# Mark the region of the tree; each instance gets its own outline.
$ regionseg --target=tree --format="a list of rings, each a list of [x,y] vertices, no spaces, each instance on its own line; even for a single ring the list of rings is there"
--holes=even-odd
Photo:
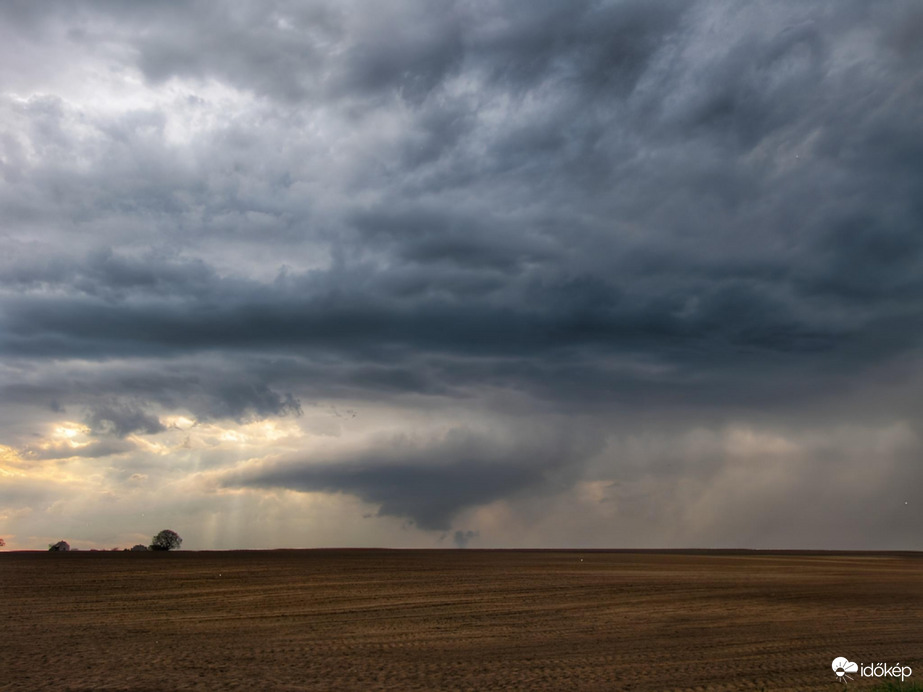
[[[0,538],[0,547],[4,547],[5,545],[5,540],[2,538]]]
[[[69,545],[66,541],[62,540],[54,544],[49,544],[49,551],[56,552],[64,552],[72,550]]]
[[[147,551],[149,550],[148,546],[141,544],[136,544],[129,550],[131,551],[138,552],[143,551]],[[128,550],[130,549],[125,549]]]
[[[161,551],[167,551],[180,548],[183,539],[175,532],[171,530],[163,530],[153,537],[150,550]]]

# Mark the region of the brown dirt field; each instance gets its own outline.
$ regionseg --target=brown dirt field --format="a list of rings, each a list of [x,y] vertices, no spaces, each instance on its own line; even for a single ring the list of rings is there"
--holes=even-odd
[[[0,588],[5,617],[0,636],[0,690],[751,690],[831,690],[835,679],[829,663],[840,654],[858,662],[898,662],[915,668],[911,680],[923,680],[923,558],[920,554],[711,552],[298,550],[294,551],[139,553],[0,553]],[[858,677],[847,689],[867,689],[872,682]]]

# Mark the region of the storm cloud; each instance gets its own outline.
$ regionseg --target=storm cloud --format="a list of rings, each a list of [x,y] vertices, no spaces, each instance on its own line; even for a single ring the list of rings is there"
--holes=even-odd
[[[422,529],[448,531],[460,510],[527,491],[562,483],[562,479],[573,474],[600,445],[590,445],[587,436],[552,439],[538,431],[513,435],[509,431],[500,439],[455,427],[436,439],[420,440],[400,436],[376,440],[372,449],[332,461],[318,460],[287,460],[229,475],[224,482],[233,486],[280,487],[311,491],[348,492],[379,506],[379,514],[410,518]]]
[[[518,1],[252,2],[227,3],[11,2],[0,9],[0,439],[16,474],[50,473],[41,463],[75,464],[70,477],[106,478],[97,490],[117,496],[145,491],[120,484],[135,471],[152,483],[185,483],[189,521],[230,493],[245,492],[257,508],[283,492],[357,503],[383,523],[349,541],[402,542],[408,531],[385,522],[411,520],[419,542],[455,534],[457,545],[540,544],[525,522],[535,503],[561,513],[547,543],[583,543],[587,535],[625,539],[584,503],[619,503],[622,521],[647,515],[641,497],[676,505],[670,518],[632,525],[652,542],[796,543],[809,533],[817,547],[875,547],[904,515],[856,526],[845,545],[833,527],[844,511],[831,500],[811,531],[775,530],[785,506],[781,488],[815,488],[818,457],[843,459],[843,469],[878,468],[890,478],[915,478],[923,324],[923,142],[917,116],[923,106],[923,14],[913,2],[755,2]],[[689,489],[730,478],[752,458],[715,443],[704,456],[690,440],[734,438],[743,429],[769,445],[786,480],[768,484],[750,519]],[[279,541],[294,541],[306,507],[296,505],[269,518]],[[846,429],[900,441],[855,461]],[[893,484],[841,488],[859,507],[881,505]],[[703,527],[700,533],[669,532],[670,521]],[[8,533],[39,536],[24,517]],[[21,506],[44,512],[32,493]]]

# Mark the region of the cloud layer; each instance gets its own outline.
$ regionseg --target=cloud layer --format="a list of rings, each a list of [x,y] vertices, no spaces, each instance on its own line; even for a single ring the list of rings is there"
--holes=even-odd
[[[9,511],[0,517],[11,546],[55,538],[52,518],[76,491],[142,503],[160,520],[190,525],[188,547],[234,546],[234,533],[213,528],[246,517],[263,532],[237,537],[246,545],[355,543],[428,545],[454,535],[457,545],[641,544],[854,547],[920,547],[903,525],[914,506],[889,495],[917,476],[921,316],[923,144],[916,117],[923,106],[923,12],[912,2],[861,3],[571,2],[464,0],[437,4],[407,0],[374,6],[351,2],[120,3],[9,3],[0,9],[0,420]],[[110,540],[105,513],[79,503],[65,512],[89,543]],[[790,497],[814,498],[818,510],[789,527]],[[355,515],[354,529],[330,529],[318,507],[333,516]],[[882,442],[855,458],[856,430]],[[758,441],[744,453],[728,442],[742,435]],[[755,484],[746,479],[755,458],[762,464]],[[819,468],[839,491],[828,498]]]

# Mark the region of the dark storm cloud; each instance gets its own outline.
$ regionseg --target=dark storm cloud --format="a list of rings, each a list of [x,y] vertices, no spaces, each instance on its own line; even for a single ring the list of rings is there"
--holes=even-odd
[[[166,429],[155,410],[183,412],[203,421],[231,419],[241,423],[273,417],[302,415],[302,401],[290,390],[297,368],[259,360],[232,360],[207,356],[200,359],[174,359],[170,361],[134,359],[91,365],[86,362],[49,364],[37,372],[23,365],[20,377],[7,376],[0,386],[0,398],[10,407],[33,407],[57,413],[79,414],[94,433],[122,437],[132,433],[154,434]],[[301,377],[309,380],[324,371],[320,368],[301,367]]]
[[[671,363],[713,354],[726,363],[759,351],[808,354],[850,349],[872,323],[893,331],[916,315],[914,300],[895,301],[894,292],[919,292],[919,168],[912,165],[919,140],[910,118],[919,98],[898,84],[916,73],[888,44],[888,24],[873,57],[893,69],[894,83],[868,82],[881,101],[855,100],[866,76],[858,64],[836,77],[834,49],[867,14],[847,9],[834,21],[803,8],[761,34],[753,21],[728,44],[687,65],[677,62],[696,33],[696,13],[662,4],[586,3],[564,8],[556,4],[467,7],[448,12],[411,4],[373,16],[378,28],[400,26],[425,40],[365,42],[367,24],[318,5],[301,18],[243,3],[220,17],[197,6],[178,5],[158,16],[163,25],[185,18],[179,34],[147,29],[144,35],[180,43],[191,55],[168,61],[143,39],[139,61],[149,76],[216,74],[230,45],[248,69],[227,69],[253,87],[258,73],[316,73],[307,50],[298,70],[286,70],[231,40],[240,36],[274,55],[293,55],[290,44],[270,45],[259,34],[302,26],[302,40],[312,46],[312,32],[333,36],[347,48],[342,85],[354,95],[393,87],[403,95],[408,79],[428,94],[456,74],[487,75],[484,97],[535,98],[536,113],[514,101],[508,122],[489,127],[463,106],[448,122],[468,122],[456,136],[437,125],[436,139],[457,139],[446,164],[472,165],[466,148],[482,143],[489,148],[481,165],[485,179],[457,186],[445,204],[418,205],[399,196],[382,205],[345,211],[344,222],[385,261],[346,264],[270,283],[220,276],[204,259],[132,258],[103,250],[78,263],[53,256],[16,263],[3,277],[18,289],[55,287],[58,293],[16,293],[6,301],[3,348],[9,353],[94,356],[172,353],[198,349],[328,349],[373,352],[380,346],[419,352],[540,355],[565,348],[644,353]],[[485,206],[476,196],[490,186],[533,208],[527,216]],[[128,7],[89,5],[84,15],[104,10],[126,30],[152,15]],[[205,45],[182,39],[199,21],[212,27]],[[430,165],[439,174],[439,156],[406,163],[408,176]],[[418,105],[424,133],[437,105]],[[751,163],[758,146],[775,148]],[[705,4],[696,10],[707,17],[717,9]],[[886,355],[899,344],[880,341]],[[450,56],[433,60],[435,49]]]
[[[280,394],[262,383],[238,382],[217,385],[215,399],[222,405],[212,409],[211,415],[215,417],[226,417],[244,421],[250,415],[261,418],[291,414],[298,415],[303,412],[299,400],[290,393]]]
[[[602,2],[587,0],[565,3],[516,1],[507,3],[461,3],[390,2],[371,7],[363,3],[299,3],[242,1],[220,7],[194,2],[163,3],[156,8],[130,3],[60,3],[56,8],[70,42],[87,44],[114,36],[134,47],[138,68],[155,84],[174,76],[217,79],[288,102],[324,95],[328,97],[358,96],[363,99],[393,92],[417,104],[450,77],[473,64],[506,87],[526,88],[554,73],[584,83],[589,89],[612,88],[624,92],[632,87],[665,34],[678,25],[685,3]],[[6,10],[7,17],[15,26],[39,33],[49,8],[41,11],[17,5]]]
[[[53,290],[31,292],[8,302],[0,346],[10,356],[80,357],[90,359],[137,356],[158,357],[218,351],[233,359],[260,353],[333,359],[339,377],[412,389],[429,388],[432,377],[450,386],[454,369],[479,379],[498,376],[515,386],[543,387],[556,369],[563,385],[585,371],[588,390],[598,389],[613,377],[627,381],[649,379],[642,368],[605,372],[604,360],[620,356],[641,358],[652,365],[673,368],[678,379],[693,372],[718,377],[725,370],[743,371],[760,361],[770,370],[777,358],[788,358],[790,368],[822,357],[831,369],[849,370],[872,349],[882,358],[913,343],[879,339],[882,333],[906,331],[905,320],[916,314],[913,305],[866,313],[828,315],[802,298],[781,292],[769,281],[729,277],[710,285],[696,281],[696,295],[684,295],[676,285],[653,286],[641,296],[620,278],[570,277],[548,269],[541,278],[509,269],[505,281],[492,270],[456,274],[411,267],[392,272],[347,270],[288,277],[271,284],[220,278],[197,263],[120,262],[95,258],[85,267],[67,269],[74,277],[65,296]],[[241,383],[213,384],[216,401],[225,401],[224,414],[240,418],[246,405],[258,412],[295,410],[294,400],[282,398],[242,372],[228,375]]]
[[[580,3],[567,9],[551,4],[432,12],[413,4],[373,19],[427,36],[422,43],[455,56],[437,60],[413,42],[364,43],[366,28],[317,7],[299,21],[350,46],[341,68],[356,74],[342,80],[356,94],[409,79],[428,92],[449,78],[447,69],[489,74],[485,95],[548,90],[552,106],[556,90],[570,105],[549,120],[534,122],[530,112],[493,131],[459,111],[464,141],[497,145],[485,172],[496,175],[513,167],[517,178],[496,181],[521,199],[531,185],[584,203],[581,173],[612,183],[614,195],[593,189],[589,207],[508,219],[475,203],[436,212],[397,200],[344,218],[388,258],[388,266],[343,266],[273,285],[220,277],[203,260],[155,261],[98,253],[79,266],[48,256],[36,266],[18,264],[4,277],[20,288],[56,284],[66,295],[21,296],[8,302],[5,348],[10,352],[87,356],[237,347],[347,348],[378,343],[411,349],[542,354],[550,348],[595,346],[656,354],[668,343],[695,353],[767,349],[798,353],[828,350],[875,319],[906,320],[904,311],[826,319],[830,303],[847,311],[855,299],[892,295],[894,289],[918,289],[917,208],[905,170],[898,181],[895,166],[916,139],[899,107],[875,117],[868,133],[850,131],[855,161],[837,167],[845,189],[831,189],[815,211],[809,198],[765,165],[747,166],[739,158],[779,130],[798,137],[809,125],[820,129],[819,145],[805,178],[833,165],[823,148],[845,138],[846,118],[836,115],[857,88],[828,77],[832,42],[850,16],[824,27],[805,10],[776,32],[760,36],[757,27],[700,64],[674,65],[692,25],[686,13],[665,5]],[[214,42],[228,47],[246,24],[246,39],[282,56],[293,54],[286,44],[269,46],[256,28],[282,32],[288,17],[245,4],[219,17],[182,4],[158,16],[166,24],[182,11],[186,28],[208,20]],[[146,35],[179,42],[198,57],[157,60],[155,47],[141,42],[141,65],[149,76],[209,72],[226,63],[216,45],[184,41],[181,34],[147,31]],[[744,224],[766,245],[764,258],[723,243],[728,235]],[[641,162],[622,170],[618,154],[643,152],[647,136],[662,159],[654,171]],[[889,199],[854,198],[870,176],[865,164],[874,163]],[[86,6],[84,14],[107,8],[126,27],[151,16],[124,6]],[[234,51],[252,70],[291,73],[245,49]],[[779,205],[756,217],[744,207],[768,194],[780,195]],[[702,86],[685,97],[649,91],[654,85],[682,92],[681,80],[692,75]],[[619,238],[624,223],[643,224],[651,239]],[[577,118],[560,132],[561,118],[606,105],[607,111]],[[698,240],[692,253],[678,234],[685,224]],[[599,227],[609,212],[619,212],[610,233]],[[606,126],[635,141],[613,142]],[[790,247],[793,223],[806,238]],[[424,131],[433,106],[420,106]],[[230,70],[240,79],[256,81],[246,70]],[[466,40],[437,40],[442,30]],[[300,72],[316,72],[307,56]],[[619,195],[618,184],[626,184],[631,195]],[[463,169],[465,153],[453,152]],[[713,148],[697,150],[698,138]],[[429,21],[407,22],[422,13]]]
[[[327,397],[389,402],[418,395],[508,414],[486,391],[522,394],[517,411],[596,412],[600,430],[645,410],[669,423],[672,406],[717,420],[788,408],[791,426],[825,417],[832,398],[849,391],[836,415],[859,420],[885,400],[897,419],[916,411],[904,394],[886,395],[873,383],[881,373],[914,372],[923,333],[923,202],[923,146],[919,8],[912,2],[799,3],[462,1],[437,4],[409,1],[380,3],[8,3],[0,7],[0,163],[4,253],[0,253],[0,384],[7,404],[80,411],[93,428],[116,437],[158,431],[154,410],[190,410],[196,417],[246,419],[301,413],[302,402]],[[267,484],[350,492],[423,526],[446,528],[459,510],[540,486],[545,462],[525,466],[513,447],[465,456],[456,446],[434,443],[412,451],[272,469]],[[438,488],[450,498],[440,509],[429,501]]]
[[[542,2],[515,2],[478,8],[470,32],[475,61],[497,82],[516,91],[527,89],[552,78],[571,81],[579,88],[591,93],[590,97],[624,95],[632,89],[646,69],[651,58],[681,22],[688,3],[674,2],[645,3],[636,1],[608,3],[583,0],[574,3]]]
[[[158,418],[130,404],[111,404],[93,408],[85,421],[94,433],[111,434],[117,437],[123,437],[134,432],[153,434],[166,430]]]
[[[601,445],[598,437],[578,434],[561,435],[560,439],[531,429],[530,441],[518,439],[513,443],[457,427],[438,439],[420,441],[401,437],[378,440],[373,450],[328,462],[315,460],[279,462],[260,469],[227,475],[223,484],[233,487],[281,487],[306,491],[345,492],[379,506],[379,514],[410,518],[421,528],[431,530],[449,530],[453,517],[462,510],[552,484],[560,484]]]

